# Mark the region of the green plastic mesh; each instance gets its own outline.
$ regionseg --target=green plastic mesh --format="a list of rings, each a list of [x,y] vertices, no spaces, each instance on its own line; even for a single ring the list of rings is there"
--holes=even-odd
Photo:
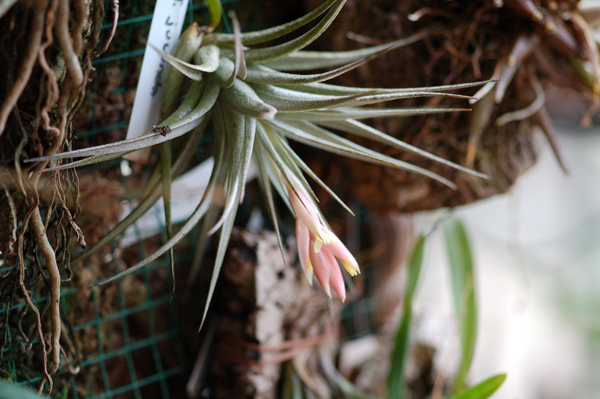
[[[185,356],[181,338],[182,332],[172,303],[178,300],[170,291],[171,278],[167,260],[162,259],[139,271],[137,277],[114,283],[115,298],[107,298],[101,291],[64,282],[61,298],[61,310],[66,322],[64,337],[85,337],[87,342],[75,342],[73,346],[85,351],[72,366],[80,369],[75,376],[64,370],[53,376],[57,389],[54,396],[59,398],[67,391],[67,397],[96,399],[109,398],[174,398],[173,379],[188,374],[190,360]],[[86,127],[75,132],[74,147],[81,147],[81,143],[93,145],[125,138],[131,106],[129,99],[137,84],[137,77],[145,49],[145,40],[151,23],[155,0],[121,1],[120,17],[114,40],[106,53],[93,62],[97,71],[78,115],[84,115],[87,121],[75,121],[75,125]],[[42,377],[26,359],[11,355],[24,340],[17,339],[15,328],[9,328],[3,355],[9,379],[20,385],[38,386]],[[87,174],[119,179],[126,188],[129,182],[118,173],[119,160],[78,170],[80,176]],[[190,25],[194,20],[208,22],[204,3],[190,1],[185,24]],[[106,0],[106,16],[102,34],[105,38],[111,26],[112,1]],[[122,271],[116,258],[103,267],[104,277]],[[193,251],[189,248],[176,253],[176,263],[191,262]],[[148,255],[141,238],[143,232],[136,228],[138,254],[141,259]],[[98,77],[112,76],[111,82],[119,82],[118,87],[108,89]],[[32,299],[38,308],[43,309],[45,298],[33,295]],[[25,309],[26,303],[19,303],[11,307],[11,315]],[[91,272],[91,264],[86,264],[73,271],[78,275],[85,274],[85,267]],[[32,352],[35,360],[35,352],[40,350],[39,340],[34,340]],[[160,285],[150,283],[158,277],[168,282]],[[6,315],[7,308],[5,304],[0,309],[0,319]],[[224,0],[223,7],[230,7],[236,0]],[[132,280],[138,285],[133,290],[129,286]],[[0,274],[9,269],[0,267]],[[166,235],[162,234],[161,240],[166,241]]]

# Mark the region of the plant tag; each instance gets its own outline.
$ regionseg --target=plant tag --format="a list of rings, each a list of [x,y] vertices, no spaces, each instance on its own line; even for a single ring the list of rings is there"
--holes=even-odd
[[[154,12],[142,65],[133,107],[126,138],[129,139],[138,137],[151,130],[154,124],[158,124],[157,116],[160,112],[160,104],[163,75],[167,64],[156,51],[150,47],[150,43],[156,47],[170,54],[180,36],[184,24],[185,16],[189,0],[157,0]],[[139,150],[125,156],[129,160],[144,163],[149,159],[150,148]]]

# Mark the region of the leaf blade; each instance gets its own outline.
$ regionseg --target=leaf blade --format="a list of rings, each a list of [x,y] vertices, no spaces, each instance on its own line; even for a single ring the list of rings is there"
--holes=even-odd
[[[459,322],[459,327],[461,347],[461,357],[456,376],[454,391],[459,391],[464,388],[474,353],[477,334],[477,311],[475,290],[474,271],[473,259],[468,236],[464,225],[457,219],[452,219],[444,223],[443,227],[449,259],[455,312]]]
[[[405,291],[403,313],[401,321],[394,340],[394,346],[392,352],[387,383],[388,387],[388,399],[398,399],[403,397],[404,384],[404,366],[409,347],[410,327],[412,316],[412,304],[422,265],[424,252],[425,236],[421,234],[417,239],[407,263],[408,274]]]

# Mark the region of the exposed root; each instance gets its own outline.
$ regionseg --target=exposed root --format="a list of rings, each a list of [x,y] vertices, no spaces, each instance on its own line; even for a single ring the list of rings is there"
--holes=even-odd
[[[26,55],[19,70],[20,72],[11,89],[4,101],[0,110],[0,135],[2,135],[5,129],[7,120],[9,116],[23,92],[30,78],[37,59],[38,53],[41,43],[44,30],[45,12],[48,2],[43,0],[35,1],[31,10],[34,14],[32,21],[32,25],[30,29],[30,39],[25,52]]]
[[[60,296],[61,278],[54,251],[48,239],[39,209],[37,206],[32,214],[32,224],[37,242],[38,246],[45,257],[45,264],[49,275],[51,291],[51,295],[48,299],[50,302],[51,332],[52,360],[54,365],[50,373],[54,373],[58,368],[60,364],[60,338],[61,330],[60,307]]]
[[[53,383],[50,375],[58,370],[61,364],[61,326],[60,301],[62,280],[61,269],[66,269],[67,280],[71,274],[69,266],[71,238],[75,236],[81,245],[85,245],[83,234],[75,222],[78,213],[77,180],[72,171],[67,174],[55,173],[41,184],[41,172],[49,166],[48,161],[24,166],[24,160],[36,156],[53,154],[70,145],[70,124],[74,114],[84,98],[89,75],[93,68],[90,60],[107,49],[116,29],[119,1],[113,0],[113,25],[110,36],[101,49],[97,51],[104,12],[104,0],[32,0],[20,2],[0,1],[0,60],[8,78],[0,84],[0,163],[5,166],[0,171],[0,189],[6,191],[15,204],[17,243],[12,251],[3,251],[4,266],[14,267],[0,278],[0,300],[7,310],[1,325],[0,342],[4,348],[10,328],[16,328],[27,344],[22,346],[28,356],[36,336],[41,337],[41,371],[43,375],[40,391],[49,382],[48,394],[52,392]],[[12,326],[9,314],[15,301],[24,301],[35,315],[35,332],[20,329],[21,318],[16,326]],[[46,289],[46,307],[41,313],[32,300],[32,295],[38,296],[40,280]],[[75,371],[65,354],[63,362],[70,371]],[[44,335],[43,326],[47,318],[49,322],[49,332]],[[19,354],[19,346],[13,344],[15,356]],[[49,370],[48,355],[52,363]]]

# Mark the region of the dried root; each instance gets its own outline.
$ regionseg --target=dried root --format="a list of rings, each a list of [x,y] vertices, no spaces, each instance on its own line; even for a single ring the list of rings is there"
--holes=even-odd
[[[85,96],[85,89],[93,69],[91,60],[106,49],[115,32],[118,15],[118,0],[113,1],[113,28],[108,41],[98,51],[100,29],[104,15],[104,1],[70,0],[2,0],[0,4],[0,61],[7,76],[0,84],[0,187],[12,206],[0,208],[0,223],[7,225],[3,230],[13,234],[0,234],[0,246],[4,263],[9,269],[4,275],[0,275],[0,300],[8,309],[0,325],[0,348],[5,349],[9,330],[16,327],[10,316],[11,306],[17,301],[24,301],[34,314],[34,328],[20,330],[27,341],[26,352],[28,358],[35,336],[40,337],[42,382],[40,391],[46,386],[50,394],[53,386],[51,376],[61,365],[61,328],[60,299],[63,276],[71,276],[68,261],[73,232],[81,245],[86,245],[81,231],[75,222],[78,212],[77,179],[75,174],[42,173],[49,165],[48,161],[26,164],[25,159],[54,154],[71,145],[70,121]],[[41,313],[32,299],[32,294],[39,295],[40,281],[44,282],[40,294],[46,295],[46,305]],[[9,355],[0,350],[0,372],[5,371],[4,356],[21,356],[14,342]],[[49,324],[49,330],[44,335],[44,324]]]

